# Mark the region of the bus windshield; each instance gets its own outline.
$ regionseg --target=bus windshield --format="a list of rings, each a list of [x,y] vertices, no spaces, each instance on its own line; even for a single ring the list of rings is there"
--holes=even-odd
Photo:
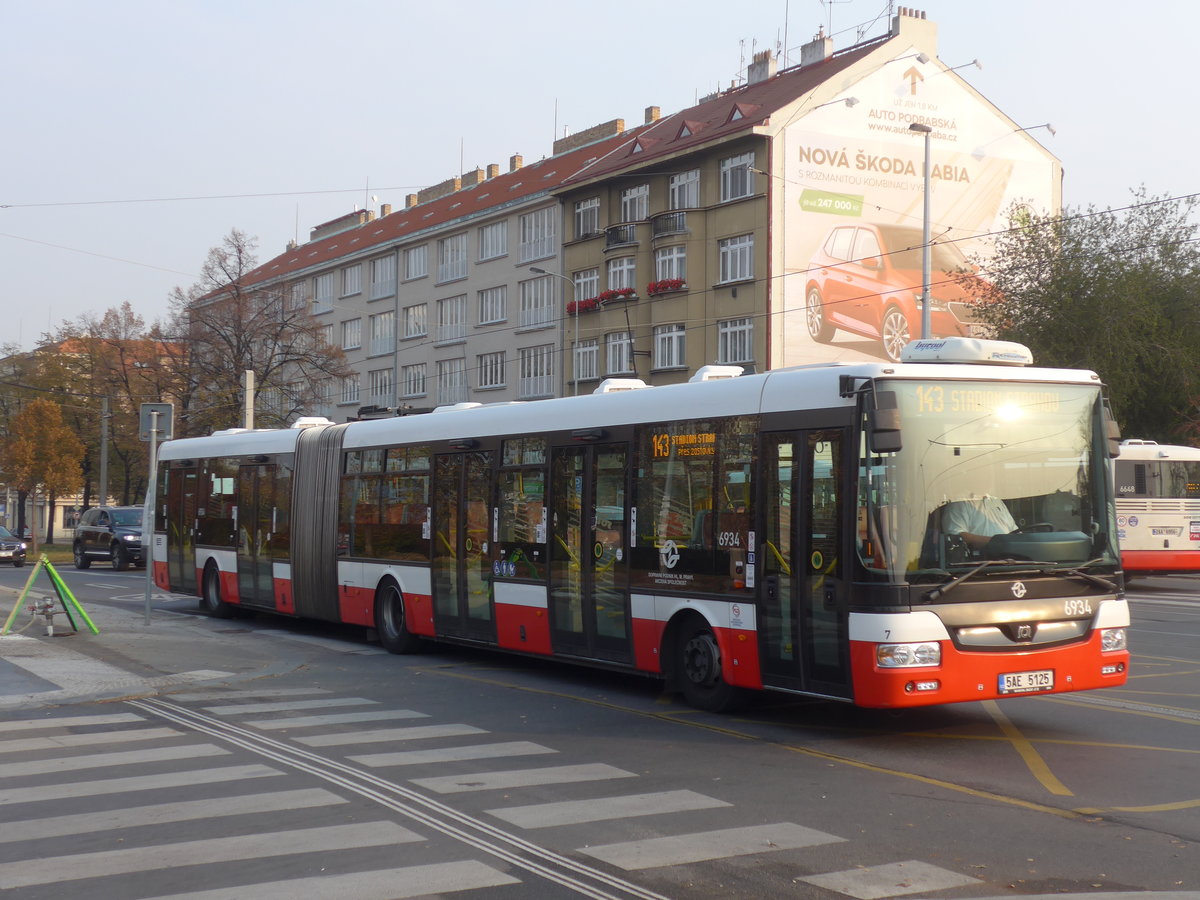
[[[988,561],[990,571],[1029,567],[1031,563],[1068,568],[1088,563],[1116,566],[1115,513],[1106,500],[1108,469],[1099,386],[989,382],[880,381],[876,389],[895,391],[901,419],[903,450],[870,456],[864,434],[859,472],[858,542],[860,559],[870,569],[886,573],[892,583],[942,581]]]

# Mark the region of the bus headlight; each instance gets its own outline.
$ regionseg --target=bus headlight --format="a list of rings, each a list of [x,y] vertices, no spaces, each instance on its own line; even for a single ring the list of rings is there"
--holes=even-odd
[[[1103,651],[1122,651],[1127,649],[1127,632],[1125,628],[1113,628],[1101,630],[1101,646]]]
[[[879,666],[886,668],[932,666],[941,665],[941,645],[935,642],[920,643],[886,644],[877,645],[876,659]]]

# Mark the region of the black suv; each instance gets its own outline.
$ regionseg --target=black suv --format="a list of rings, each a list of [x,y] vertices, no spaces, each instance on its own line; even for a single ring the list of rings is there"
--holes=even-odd
[[[76,527],[73,545],[74,564],[77,569],[88,569],[94,560],[111,561],[113,569],[119,571],[127,569],[130,564],[143,564],[142,533],[143,508],[135,506],[121,507],[95,507],[85,511]]]
[[[0,564],[9,563],[16,567],[24,566],[26,559],[26,543],[4,527],[0,525]]]

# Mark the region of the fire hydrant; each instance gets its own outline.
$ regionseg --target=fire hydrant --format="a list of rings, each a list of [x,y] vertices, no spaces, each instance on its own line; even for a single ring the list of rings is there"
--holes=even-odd
[[[35,598],[32,602],[29,608],[30,614],[35,617],[39,615],[43,616],[45,620],[46,636],[54,636],[54,628],[53,617],[58,614],[66,611],[64,610],[55,608],[56,599],[48,597],[42,598]]]

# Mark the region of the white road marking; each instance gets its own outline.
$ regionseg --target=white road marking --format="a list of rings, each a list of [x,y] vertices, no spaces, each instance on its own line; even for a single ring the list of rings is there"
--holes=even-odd
[[[843,838],[792,823],[784,823],[743,827],[581,848],[577,851],[594,857],[626,870],[638,870],[820,845],[841,842]]]
[[[688,790],[672,791],[573,801],[556,802],[487,810],[489,814],[525,829],[534,829],[609,820],[727,807],[732,804]]]

